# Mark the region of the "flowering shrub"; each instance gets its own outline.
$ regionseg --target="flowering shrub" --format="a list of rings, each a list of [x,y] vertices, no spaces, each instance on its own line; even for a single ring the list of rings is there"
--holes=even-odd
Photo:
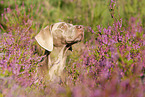
[[[99,26],[96,27],[98,27],[98,31],[93,31],[92,29],[93,35],[92,39],[86,42],[85,47],[82,51],[83,51],[83,53],[80,57],[79,62],[77,62],[68,68],[73,68],[68,72],[72,75],[69,76],[74,80],[74,83],[80,86],[80,84],[88,90],[84,90],[83,94],[84,93],[88,94],[84,91],[90,91],[89,96],[94,96],[105,97],[110,96],[121,97],[125,96],[126,97],[130,96],[143,97],[143,93],[145,89],[144,86],[144,76],[145,72],[144,55],[145,50],[144,49],[144,43],[143,43],[145,40],[144,35],[145,35],[143,31],[142,26],[140,26],[140,22],[136,24],[135,22],[135,18],[131,18],[129,24],[131,26],[126,29],[122,27],[122,20],[118,20],[117,22],[114,22],[113,26],[110,26],[106,29],[105,27],[104,29]],[[80,95],[84,95],[80,93],[79,91]]]
[[[22,84],[28,85],[32,84],[33,80],[32,76],[35,74],[34,68],[37,62],[38,62],[42,59],[36,54],[34,54],[35,49],[34,44],[33,46],[35,40],[34,40],[35,30],[32,29],[33,25],[31,18],[32,20],[32,18],[25,14],[20,13],[20,10],[17,9],[17,5],[16,7],[16,12],[13,12],[8,8],[4,14],[1,15],[4,17],[2,17],[5,24],[7,28],[6,31],[1,25],[1,27],[5,33],[3,33],[3,34],[0,40],[1,40],[1,52],[4,53],[3,57],[1,57],[0,62],[0,68],[2,75],[0,76],[7,76],[14,75],[14,79],[15,77],[17,81],[22,82]],[[17,13],[19,17],[17,18],[16,19],[15,14]],[[14,20],[19,21],[21,22],[18,22],[14,23]],[[13,16],[9,16],[9,14],[14,14]]]
[[[32,96],[52,96],[58,97],[58,95],[64,97],[64,96],[71,97],[69,96],[78,97],[130,97],[145,97],[145,81],[144,77],[145,73],[145,38],[144,29],[142,25],[142,22],[139,18],[131,17],[127,24],[123,24],[123,19],[118,19],[115,14],[116,0],[110,0],[109,4],[110,14],[114,22],[106,28],[98,24],[97,27],[92,29],[90,28],[88,32],[93,32],[88,34],[92,37],[84,43],[80,43],[78,48],[77,46],[73,51],[69,57],[69,60],[66,65],[64,76],[60,84],[38,83],[34,83],[35,79],[35,75],[37,64],[42,58],[43,56],[40,57],[35,51],[36,43],[34,37],[38,31],[40,26],[35,22],[34,23],[33,15],[31,15],[33,9],[32,5],[28,13],[27,14],[23,8],[24,6],[22,3],[22,7],[20,10],[17,5],[14,11],[10,8],[5,9],[3,14],[1,15],[3,25],[0,25],[1,31],[4,33],[0,35],[0,84],[1,82],[0,91],[0,96]],[[98,29],[95,32],[94,29]],[[73,0],[70,1],[73,2]]]

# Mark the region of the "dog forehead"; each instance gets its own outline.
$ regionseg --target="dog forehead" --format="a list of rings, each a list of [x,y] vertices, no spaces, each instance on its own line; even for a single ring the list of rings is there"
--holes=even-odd
[[[71,24],[63,22],[59,22],[54,24],[53,25],[52,31],[53,30],[57,30],[55,29],[60,28],[64,26],[65,26],[69,28],[69,27],[73,27],[73,24]]]
[[[53,29],[57,29],[58,26],[64,23],[65,22],[59,22],[54,24],[53,25]]]

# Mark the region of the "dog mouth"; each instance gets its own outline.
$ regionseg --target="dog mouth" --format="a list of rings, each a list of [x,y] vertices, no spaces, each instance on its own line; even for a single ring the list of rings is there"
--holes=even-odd
[[[81,41],[84,39],[84,27],[81,25],[77,25],[76,27],[75,25],[75,30],[76,34],[74,38],[72,39],[68,39],[64,42],[67,44],[66,47],[68,50],[73,51],[72,49],[72,45]]]
[[[79,36],[75,38],[75,41],[78,42],[82,41],[84,38],[84,34],[83,33],[85,32],[82,32],[82,33],[78,35]]]
[[[72,49],[72,45],[79,42],[83,40],[84,36],[84,34],[79,34],[81,35],[78,35],[75,39],[67,41],[66,44],[67,42],[66,48],[67,46],[68,50],[73,51]]]
[[[84,26],[80,25],[77,25],[76,27],[77,33],[77,37],[76,35],[75,41],[78,41],[79,42],[83,40],[84,36]]]
[[[66,42],[68,44],[72,44],[82,41],[84,38],[84,27],[82,25],[78,25],[76,26],[75,27],[75,33],[76,31],[75,37],[74,37],[71,39],[67,39]]]
[[[72,44],[82,41],[84,37],[84,34],[79,34],[81,35],[77,35],[74,39],[69,39],[66,41],[64,42],[67,44]]]

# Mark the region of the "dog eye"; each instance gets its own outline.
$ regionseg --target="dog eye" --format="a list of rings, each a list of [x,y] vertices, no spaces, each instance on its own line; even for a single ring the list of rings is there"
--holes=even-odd
[[[64,28],[65,24],[64,26],[64,23],[61,24],[57,27],[60,28]]]
[[[65,25],[64,25],[60,27],[62,30],[67,30],[67,26]]]
[[[63,26],[59,27],[63,29],[65,27]]]

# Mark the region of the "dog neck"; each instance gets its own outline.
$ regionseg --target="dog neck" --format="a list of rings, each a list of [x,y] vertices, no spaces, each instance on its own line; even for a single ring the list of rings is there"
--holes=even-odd
[[[38,72],[37,75],[38,73],[38,77],[41,81],[41,79],[48,80],[54,82],[54,81],[57,82],[55,81],[59,82],[60,80],[60,78],[62,74],[63,70],[65,66],[66,58],[67,57],[66,53],[69,48],[68,46],[64,46],[60,47],[54,47],[52,52],[46,52],[46,55],[48,55],[44,58],[43,59],[38,65],[40,66],[37,68]]]
[[[55,61],[61,60],[63,57],[64,56],[66,55],[64,54],[66,47],[65,46],[61,47],[54,47],[52,52],[49,54],[51,61],[51,65],[48,66],[50,67],[55,63],[57,62]],[[50,61],[49,60],[49,62],[50,62]]]
[[[48,54],[48,64],[49,78],[50,81],[59,80],[59,79],[62,74],[63,70],[65,66],[66,58],[66,53],[68,49],[68,47],[64,46],[62,47],[54,47],[52,52],[51,52],[49,56]]]

